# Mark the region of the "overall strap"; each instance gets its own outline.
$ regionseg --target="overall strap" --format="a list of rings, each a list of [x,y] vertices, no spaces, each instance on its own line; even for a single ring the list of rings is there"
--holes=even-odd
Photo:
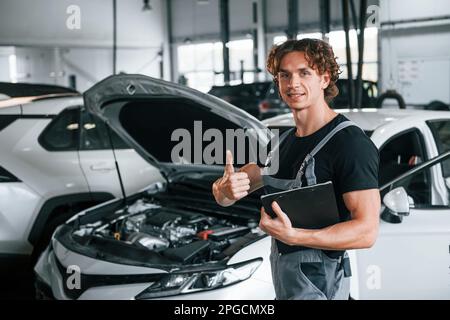
[[[354,126],[358,127],[354,122],[350,121],[347,121],[343,122],[338,125],[322,139],[310,153],[311,157],[314,157],[322,148],[335,134],[343,129],[348,127],[350,126]]]
[[[279,149],[279,148],[283,141],[287,138],[289,134],[295,130],[297,128],[293,127],[295,128],[291,128],[283,132],[280,136],[276,145],[272,147],[272,149],[269,154],[266,161],[265,166],[266,167],[268,167],[270,165],[272,158],[272,156],[277,149]]]
[[[313,185],[317,183],[315,173],[315,162],[314,157],[331,138],[337,133],[345,128],[350,126],[354,126],[358,127],[354,122],[350,121],[345,121],[338,125],[331,131],[315,146],[311,152],[307,154],[304,160],[301,165],[296,177],[296,181],[295,182],[294,187],[301,187],[302,183],[301,179],[304,172],[307,181],[307,185]]]

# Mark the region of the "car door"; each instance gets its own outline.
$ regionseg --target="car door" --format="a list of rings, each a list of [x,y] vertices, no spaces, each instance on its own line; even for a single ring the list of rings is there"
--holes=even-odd
[[[124,187],[125,193],[128,195],[136,192],[154,182],[162,179],[158,170],[148,163],[131,148],[113,131],[109,131],[104,122],[94,115],[87,112],[85,108],[81,110],[81,125],[80,148],[79,154],[81,166],[88,182],[91,192],[108,192],[117,197],[122,197],[119,178],[115,163],[115,157],[116,157]],[[114,147],[114,154],[111,146],[111,142]]]
[[[449,156],[439,161],[428,161],[421,164],[414,164],[418,156],[414,150],[409,150],[407,165],[411,166],[409,170],[403,173],[404,178],[399,181],[393,177],[395,183],[387,182],[381,192],[382,196],[386,195],[389,190],[400,186],[405,189],[414,205],[408,216],[397,216],[383,206],[381,216],[379,234],[376,244],[372,248],[364,250],[357,250],[357,266],[359,278],[359,298],[364,299],[450,299],[450,212],[448,187],[444,190],[437,188],[443,185],[446,175],[442,169],[450,166]],[[388,158],[387,152],[396,151],[390,145],[384,150],[379,151],[381,160]],[[404,164],[399,156],[394,154],[393,157],[399,159],[397,163],[400,167]],[[437,190],[441,190],[439,197],[432,194]],[[380,166],[380,174],[387,169]],[[406,153],[410,148],[402,148]],[[407,143],[405,139],[399,143]],[[386,166],[386,162],[380,162]]]

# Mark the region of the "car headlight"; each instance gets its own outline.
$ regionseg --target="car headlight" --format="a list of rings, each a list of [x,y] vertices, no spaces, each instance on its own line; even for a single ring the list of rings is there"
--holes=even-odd
[[[226,266],[222,269],[214,270],[207,270],[195,272],[177,273],[172,273],[165,275],[158,281],[154,283],[135,297],[137,299],[148,299],[176,295],[191,293],[199,291],[210,290],[240,282],[249,278],[256,270],[262,262],[262,258],[255,259],[231,265]]]

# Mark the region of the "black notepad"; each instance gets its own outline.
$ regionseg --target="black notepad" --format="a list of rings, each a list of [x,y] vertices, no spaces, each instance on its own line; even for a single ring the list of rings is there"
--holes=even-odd
[[[277,217],[273,211],[271,206],[273,201],[277,201],[282,210],[288,215],[292,223],[293,227],[308,229],[320,229],[340,222],[333,185],[331,181],[323,183],[265,195],[261,196],[261,200],[266,212],[272,217]]]

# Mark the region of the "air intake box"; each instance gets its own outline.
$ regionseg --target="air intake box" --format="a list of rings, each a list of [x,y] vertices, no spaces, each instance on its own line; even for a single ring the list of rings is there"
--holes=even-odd
[[[184,264],[193,262],[195,258],[204,255],[209,250],[210,242],[201,240],[199,241],[195,241],[188,244],[184,246],[175,248],[170,248],[163,251],[162,254],[165,257],[175,261],[180,262]]]

